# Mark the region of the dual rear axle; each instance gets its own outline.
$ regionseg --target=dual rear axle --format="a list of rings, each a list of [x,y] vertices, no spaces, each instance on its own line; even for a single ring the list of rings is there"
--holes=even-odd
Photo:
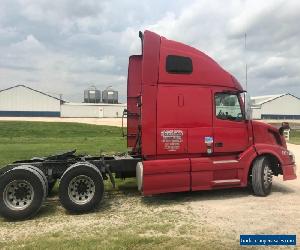
[[[0,178],[0,197],[3,202],[0,202],[0,214],[4,217],[11,220],[21,220],[29,218],[35,215],[40,209],[50,190],[48,181],[44,173],[37,167],[30,165],[20,165],[4,173]],[[104,185],[102,175],[99,169],[89,162],[79,162],[69,166],[60,179],[59,192],[59,196],[61,203],[68,211],[77,213],[88,212],[94,209],[102,199],[104,191]]]

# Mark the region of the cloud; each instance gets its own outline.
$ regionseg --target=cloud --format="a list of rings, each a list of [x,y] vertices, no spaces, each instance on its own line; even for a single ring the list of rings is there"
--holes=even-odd
[[[290,92],[300,97],[300,43],[300,31],[298,27],[300,20],[300,2],[295,0],[287,1],[216,1],[201,0],[197,1],[163,1],[155,0],[151,1],[83,0],[76,1],[66,0],[2,0],[0,11],[0,88],[8,87],[18,82],[46,91],[63,93],[65,97],[74,101],[82,99],[83,90],[93,84],[102,89],[109,85],[120,91],[121,99],[125,102],[128,55],[140,53],[140,41],[138,37],[138,30],[150,29],[168,38],[186,43],[197,48],[211,56],[227,70],[234,74],[245,87],[245,64],[248,63],[248,91],[253,95]],[[247,32],[247,51],[244,47],[244,36]]]

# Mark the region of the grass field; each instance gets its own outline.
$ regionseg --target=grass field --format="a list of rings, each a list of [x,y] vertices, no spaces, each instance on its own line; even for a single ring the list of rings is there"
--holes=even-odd
[[[60,204],[56,189],[52,196],[48,198],[38,215],[33,219],[22,222],[9,222],[0,217],[0,248],[51,249],[239,249],[239,233],[229,227],[224,226],[230,230],[222,230],[218,223],[223,222],[228,223],[221,213],[214,214],[216,204],[226,207],[234,203],[232,199],[243,199],[248,203],[251,198],[246,190],[234,190],[172,194],[150,197],[143,197],[138,193],[134,178],[123,181],[117,181],[117,189],[113,190],[108,182],[106,185],[106,190],[104,199],[97,210],[89,214],[77,215],[68,214]],[[66,150],[77,148],[79,153],[97,154],[101,151],[109,153],[126,151],[126,141],[121,136],[121,129],[116,127],[66,123],[16,122],[0,122],[0,165],[4,165],[15,160],[26,159],[36,156],[43,156]],[[210,211],[214,215],[209,215]]]
[[[291,143],[300,145],[300,130],[291,130],[290,135],[290,140],[289,142]]]
[[[112,153],[113,152],[122,152],[126,151],[126,142],[125,138],[121,137],[121,128],[115,127],[73,123],[57,123],[35,122],[0,122],[0,166],[11,162],[15,160],[28,159],[34,156],[44,156],[76,148],[78,153],[95,154],[99,155],[100,152]]]

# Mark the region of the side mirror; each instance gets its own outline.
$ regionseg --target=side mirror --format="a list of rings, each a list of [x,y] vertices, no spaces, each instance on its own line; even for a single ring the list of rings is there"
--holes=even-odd
[[[244,104],[245,116],[245,120],[250,120],[252,119],[252,115],[251,102],[250,96],[246,91],[244,94]]]
[[[282,137],[284,135],[284,131],[286,130],[290,130],[290,127],[288,122],[282,122],[282,124],[280,128],[279,127],[279,132]]]

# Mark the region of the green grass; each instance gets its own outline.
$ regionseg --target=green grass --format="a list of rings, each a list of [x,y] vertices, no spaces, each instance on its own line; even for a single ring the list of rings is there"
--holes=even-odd
[[[97,236],[90,236],[84,235],[80,238],[64,237],[61,235],[55,235],[51,234],[46,237],[41,237],[32,241],[24,241],[17,245],[13,244],[9,247],[13,246],[15,250],[19,248],[26,249],[91,249],[161,249],[231,249],[238,249],[238,247],[229,246],[221,243],[222,242],[211,242],[205,238],[197,242],[192,238],[165,236],[154,236],[150,237],[146,236],[140,236],[133,232],[126,232],[126,227],[124,231],[113,231],[107,234],[102,234],[99,230]],[[3,244],[4,248],[9,244]]]
[[[290,134],[290,138],[289,143],[298,144],[299,146],[300,142],[300,130],[291,130]]]
[[[27,122],[0,122],[0,167],[15,160],[28,159],[34,156],[46,156],[52,154],[61,152],[72,149],[77,149],[77,153],[98,155],[102,152],[109,154],[115,152],[126,152],[126,140],[121,135],[121,128],[108,126],[101,126],[85,124],[69,123]]]

